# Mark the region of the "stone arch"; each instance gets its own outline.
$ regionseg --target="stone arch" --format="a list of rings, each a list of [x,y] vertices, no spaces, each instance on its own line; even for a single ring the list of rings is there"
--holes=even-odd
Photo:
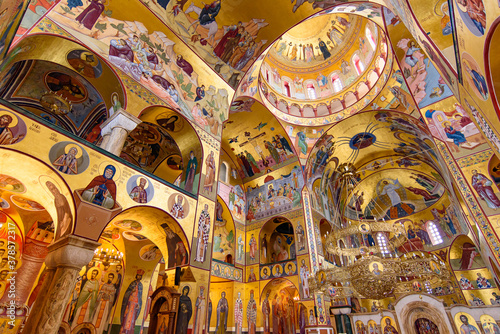
[[[60,36],[44,34],[34,34],[21,39],[6,59],[1,70],[5,88],[0,94],[3,98],[20,105],[37,114],[49,121],[93,143],[97,143],[100,136],[100,125],[118,108],[127,108],[127,95],[120,79],[117,74],[105,59],[80,44]],[[55,113],[48,106],[55,93],[71,103],[70,107],[61,106]],[[57,48],[37,48],[36,45],[57,45]],[[61,88],[69,85],[57,84],[62,81],[70,83],[71,91]],[[84,57],[92,60],[91,65],[84,61]],[[53,59],[64,59],[56,64]],[[72,112],[68,112],[67,108],[71,108]],[[35,97],[32,92],[37,92]]]
[[[141,235],[148,239],[158,247],[166,261],[166,268],[171,268],[181,265],[188,264],[189,260],[190,245],[184,229],[174,217],[165,211],[156,207],[144,206],[136,206],[123,211],[114,217],[99,234],[100,237],[107,234],[103,233],[111,226],[124,230],[119,233],[129,232],[126,236],[134,236]],[[182,243],[187,254],[184,263],[176,263],[175,253],[179,250],[177,246],[180,241]],[[140,224],[140,229],[130,228],[127,224],[119,223],[125,221],[134,221]]]
[[[204,154],[203,148],[200,137],[190,122],[180,113],[170,108],[162,106],[149,106],[139,114],[142,123],[128,135],[122,152],[121,157],[171,183],[173,183],[181,175],[180,186],[189,192],[196,193],[198,188],[199,181]],[[192,151],[198,165],[194,178],[193,185],[186,186],[187,177],[193,165],[189,163]],[[148,132],[150,137],[156,138],[150,142],[140,139],[144,132]],[[143,152],[150,152],[145,158]],[[155,160],[150,160],[153,155]]]
[[[438,326],[441,334],[450,334],[454,333],[453,328],[450,323],[448,318],[445,316],[446,312],[442,303],[442,301],[434,297],[427,295],[409,295],[400,299],[395,306],[399,325],[404,334],[415,333],[414,327],[415,321],[420,318],[425,318],[431,321]]]
[[[0,153],[2,156],[1,169],[3,174],[11,177],[25,184],[29,184],[21,195],[38,203],[45,208],[54,222],[54,228],[56,232],[59,227],[58,217],[53,196],[47,187],[46,182],[51,182],[55,185],[59,193],[63,195],[67,200],[71,215],[75,221],[76,210],[74,200],[69,186],[66,182],[52,167],[36,158],[16,150],[4,147],[0,147]],[[8,184],[9,180],[3,180],[3,182]],[[68,230],[71,231],[72,227]]]
[[[272,264],[284,261],[295,260],[297,254],[295,241],[293,224],[286,218],[277,216],[279,217],[274,217],[266,222],[260,230],[258,244],[259,244],[260,258],[260,264]]]

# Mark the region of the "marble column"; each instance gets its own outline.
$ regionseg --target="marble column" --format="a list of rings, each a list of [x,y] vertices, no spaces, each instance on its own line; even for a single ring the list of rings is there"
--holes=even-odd
[[[94,251],[100,244],[94,241],[71,235],[69,235],[60,239],[56,242],[48,247],[49,251],[45,261],[49,275],[44,281],[41,291],[34,304],[32,310],[25,324],[23,332],[37,334],[57,334],[60,326],[69,297],[75,287],[77,275],[84,265],[88,264],[94,255]]]
[[[122,109],[120,109],[116,112],[101,125],[101,130],[102,140],[100,147],[114,154],[119,156],[121,152],[126,139],[129,133],[142,121],[133,115]]]

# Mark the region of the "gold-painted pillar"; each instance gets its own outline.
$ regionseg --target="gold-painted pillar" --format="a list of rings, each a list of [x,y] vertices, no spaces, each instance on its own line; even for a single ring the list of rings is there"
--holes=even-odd
[[[23,330],[24,333],[41,334],[57,334],[60,326],[69,297],[74,288],[78,274],[82,267],[88,263],[92,258],[95,250],[100,244],[94,241],[92,241],[72,235],[68,235],[48,247],[49,253],[46,258],[45,263],[49,272],[47,279],[45,279],[40,294],[33,305],[32,312],[29,316]]]
[[[320,259],[318,253],[318,243],[316,238],[321,238],[321,236],[315,234],[316,232],[315,224],[313,220],[311,203],[310,198],[310,192],[305,186],[302,193],[304,216],[305,221],[306,225],[306,233],[308,241],[310,261],[311,270],[310,274],[315,274],[320,268]],[[316,323],[319,325],[327,325],[327,316],[328,316],[325,312],[326,307],[323,298],[323,294],[316,294],[310,297],[313,298],[316,307],[317,313]]]

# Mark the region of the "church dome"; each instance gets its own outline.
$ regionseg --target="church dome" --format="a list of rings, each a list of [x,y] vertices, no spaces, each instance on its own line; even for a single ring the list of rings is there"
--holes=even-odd
[[[283,35],[271,46],[264,59],[260,75],[260,85],[266,105],[284,120],[291,120],[285,114],[292,116],[315,118],[333,114],[362,100],[378,80],[385,65],[387,56],[387,48],[385,36],[375,23],[368,19],[357,15],[341,13],[319,15],[303,22],[291,29]]]

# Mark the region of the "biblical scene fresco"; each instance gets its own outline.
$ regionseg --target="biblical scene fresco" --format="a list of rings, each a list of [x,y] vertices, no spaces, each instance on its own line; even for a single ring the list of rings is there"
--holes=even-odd
[[[428,36],[437,47],[445,56],[453,67],[456,63],[454,53],[452,32],[454,23],[450,17],[450,10],[448,1],[442,0],[430,0],[423,2],[421,2],[410,0],[409,3],[413,12],[426,32],[429,32]],[[431,11],[423,9],[430,7],[434,9]]]
[[[425,119],[433,136],[445,142],[455,158],[459,158],[466,155],[481,151],[487,148],[486,141],[475,124],[474,124],[466,110],[462,107],[454,97],[450,97],[437,103],[428,106],[420,111],[425,115]]]
[[[280,124],[274,117],[270,117],[269,111],[259,103],[254,103],[250,109],[230,113],[229,119],[225,124],[225,133],[222,142],[222,148],[229,154],[230,151],[232,160],[236,162],[239,168],[238,172],[245,183],[273,171],[297,161],[293,148],[287,135]]]
[[[209,84],[208,73],[197,73],[192,67],[200,61],[187,56],[186,47],[178,43],[178,38],[172,34],[166,35],[161,30],[161,23],[138,2],[134,13],[141,13],[142,17],[150,16],[150,21],[144,20],[152,27],[146,27],[143,23],[136,21],[128,21],[129,14],[118,11],[124,19],[119,19],[113,15],[114,3],[110,3],[105,12],[105,6],[94,2],[87,2],[87,6],[72,6],[63,2],[51,12],[50,16],[60,22],[71,32],[81,36],[81,31],[87,36],[82,36],[97,48],[95,51],[106,57],[117,68],[133,78],[185,116],[199,125],[216,137],[220,137],[221,123],[227,119],[227,108],[229,96],[229,88],[224,82]],[[106,12],[101,16],[92,14],[94,10],[100,13]],[[82,26],[84,30],[78,29]]]
[[[20,24],[29,2],[21,0],[17,0],[9,3],[1,4],[0,7],[1,18],[0,25],[0,59],[3,60],[7,53],[9,48],[15,37],[17,28]]]
[[[410,90],[419,106],[421,108],[452,95],[452,91],[448,88],[447,83],[452,81],[450,78],[443,79],[432,62],[423,51],[419,41],[415,40],[403,24],[392,24],[391,13],[385,16],[389,36],[392,40],[397,41],[395,51],[400,63],[402,73],[406,80]],[[384,14],[389,11],[384,9]]]
[[[299,208],[301,205],[301,199],[300,190],[303,186],[303,180],[298,167],[293,165],[280,171],[280,173],[274,172],[253,181],[247,185],[247,191],[246,195],[247,201],[247,210],[246,217],[248,223],[254,220],[260,220],[290,210]],[[263,186],[258,186],[259,182],[263,182]],[[281,174],[286,172],[288,174]]]
[[[462,236],[455,240],[450,250],[449,259],[460,288],[469,306],[496,305],[500,302],[500,298],[497,298],[500,292],[490,273],[482,259],[475,244],[468,237]]]
[[[106,107],[102,98],[99,93],[85,78],[62,66],[55,64],[49,64],[43,61],[32,61],[25,65],[25,71],[29,71],[29,75],[27,75],[16,91],[5,96],[6,99],[25,103],[29,108],[42,117],[50,119],[52,122],[73,133],[82,133],[93,119],[106,114]],[[42,81],[44,85],[40,85]]]
[[[381,28],[354,16],[357,11],[381,24],[379,5],[346,3],[318,17],[328,31],[322,38],[300,43],[279,36],[282,31],[316,10],[331,5],[333,1],[278,1],[268,4],[243,4],[241,8],[225,2],[165,1],[124,4],[116,1],[69,0],[59,2],[49,15],[78,40],[93,47],[89,53],[82,48],[56,48],[42,60],[62,59],[68,69],[45,69],[49,79],[39,75],[40,85],[57,93],[73,104],[85,104],[91,89],[99,93],[102,109],[94,110],[79,124],[60,121],[75,115],[57,115],[65,104],[28,107],[48,121],[77,128],[74,132],[95,143],[100,143],[100,125],[108,116],[124,109],[138,116],[142,123],[127,136],[123,157],[133,164],[126,165],[68,137],[33,119],[17,115],[18,123],[0,115],[0,133],[15,139],[2,155],[1,206],[5,212],[15,212],[4,221],[25,222],[23,217],[38,217],[34,230],[18,225],[18,238],[33,236],[41,241],[56,240],[71,233],[103,243],[81,272],[65,308],[63,330],[79,332],[169,332],[168,303],[153,301],[156,292],[163,293],[177,301],[177,333],[271,332],[288,333],[309,325],[336,325],[327,314],[330,305],[343,306],[345,301],[335,300],[335,288],[323,297],[314,295],[307,279],[321,266],[343,263],[327,251],[325,235],[336,224],[367,228],[363,221],[383,220],[399,225],[407,240],[397,249],[397,253],[420,254],[430,251],[444,260],[450,259],[456,280],[430,289],[426,280],[415,280],[407,292],[432,294],[447,304],[468,303],[471,307],[498,304],[498,284],[479,256],[496,258],[495,235],[483,213],[494,215],[499,205],[492,154],[478,128],[489,129],[488,139],[494,138],[494,129],[477,109],[493,95],[481,57],[462,44],[459,61],[469,103],[452,98],[445,85],[456,79],[440,68],[448,64],[416,24],[409,25],[410,36],[402,25],[414,20],[407,4],[396,1],[399,18],[386,11],[390,34],[385,37]],[[280,85],[272,88],[284,96],[290,88],[290,98],[301,99],[294,105],[278,101],[274,109],[291,114],[279,121],[260,104],[243,97],[228,106],[235,86],[269,40],[279,42],[270,49],[282,62],[294,67],[309,64],[318,67],[302,82],[278,72]],[[352,329],[362,334],[398,334],[405,323],[396,314],[382,318],[379,311],[394,310],[395,297],[378,300],[363,299],[356,309],[379,316],[376,321],[368,317]],[[13,96],[25,74],[43,60],[23,61],[45,45],[34,36],[13,50],[12,60],[21,60],[5,79],[7,96]],[[437,1],[424,28],[433,41],[450,41],[445,2]],[[483,233],[488,243],[462,239],[469,231],[458,205],[448,168],[478,223],[472,236]],[[339,89],[338,84],[355,86],[360,99],[340,88],[338,115],[312,117],[328,111],[328,104],[315,106],[311,103]],[[348,235],[341,240],[345,248],[371,247],[385,238],[364,229],[358,238]],[[259,74],[266,82],[265,66],[252,68],[237,89],[241,94],[256,96]],[[97,54],[113,64],[128,96],[114,85],[103,91],[96,83],[110,70]],[[336,190],[340,171],[355,167],[350,192],[342,198]],[[338,56],[339,44],[350,42],[352,47],[333,71],[324,71],[320,66]],[[422,316],[409,324],[416,332],[436,332],[435,321]],[[45,19],[35,31],[67,34],[52,21]],[[29,276],[40,280],[27,285],[40,291],[46,272],[37,271]],[[27,162],[19,152],[32,152],[34,142],[38,145],[34,156],[45,163]],[[472,16],[470,2],[453,7]],[[107,261],[105,255],[109,250],[124,260]],[[270,88],[260,84],[264,99],[272,96]],[[365,108],[365,113],[326,129]],[[394,48],[403,68],[391,59]],[[0,290],[6,277],[0,268]],[[28,256],[16,260],[21,269]],[[22,121],[25,133],[14,131]],[[460,269],[464,262],[473,262],[469,269]],[[293,118],[291,110],[306,112]],[[495,330],[486,320],[481,326]],[[355,29],[356,39],[346,39]],[[414,95],[422,115],[417,115]],[[160,108],[157,104],[171,104],[171,108]],[[0,266],[11,265],[1,257]],[[65,88],[56,87],[62,77]],[[470,35],[474,29],[462,24]],[[486,27],[478,43],[488,34]],[[418,59],[413,67],[407,59]],[[167,22],[173,33],[159,21]],[[24,317],[27,308],[17,312]],[[340,219],[334,219],[339,207]]]

